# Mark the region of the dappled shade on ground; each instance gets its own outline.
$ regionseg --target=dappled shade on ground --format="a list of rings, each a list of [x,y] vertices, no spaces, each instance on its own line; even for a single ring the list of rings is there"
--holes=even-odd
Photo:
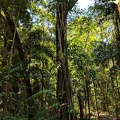
[[[117,119],[113,116],[108,114],[102,113],[100,115],[100,120],[115,120]],[[92,117],[91,120],[97,120],[97,115],[96,115]]]

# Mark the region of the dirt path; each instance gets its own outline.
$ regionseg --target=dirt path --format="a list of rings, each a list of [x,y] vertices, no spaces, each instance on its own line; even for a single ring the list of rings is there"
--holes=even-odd
[[[101,119],[99,120],[116,120],[116,118],[107,114],[103,113],[101,113],[100,116]],[[97,120],[97,115],[94,115],[96,116],[91,119],[92,120]]]
[[[105,114],[101,115],[100,114],[101,120],[116,120],[115,117],[113,117],[109,115],[103,115]]]

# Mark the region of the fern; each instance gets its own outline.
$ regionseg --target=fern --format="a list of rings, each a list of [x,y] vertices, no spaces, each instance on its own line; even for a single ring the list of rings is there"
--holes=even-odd
[[[27,101],[35,99],[39,97],[43,94],[51,94],[55,91],[51,90],[40,90],[40,91],[30,97],[25,101]]]

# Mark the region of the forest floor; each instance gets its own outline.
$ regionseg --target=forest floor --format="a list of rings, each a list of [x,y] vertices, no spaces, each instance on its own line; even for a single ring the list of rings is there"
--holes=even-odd
[[[105,113],[101,113],[99,114],[100,116],[100,120],[116,120],[116,117],[110,115]],[[91,116],[91,120],[97,120],[97,114],[95,114],[92,118]]]

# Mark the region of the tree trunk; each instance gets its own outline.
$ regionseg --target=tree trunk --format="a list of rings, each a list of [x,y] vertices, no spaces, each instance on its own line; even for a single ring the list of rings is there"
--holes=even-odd
[[[67,16],[68,12],[66,8],[67,8],[67,4],[65,2],[61,3],[58,2],[57,5],[56,23],[56,60],[59,65],[57,76],[57,98],[60,104],[61,111],[60,114],[60,120],[75,120],[74,110],[72,97],[72,93],[71,82],[69,77],[68,66],[67,47]],[[72,112],[69,111],[71,110]]]
[[[116,37],[116,42],[118,51],[116,52],[118,53],[117,58],[118,66],[120,70],[120,37],[119,24],[119,13],[116,5],[116,9],[113,15],[114,28]]]
[[[3,101],[3,106],[4,114],[7,113],[8,109],[8,99],[7,101],[8,97],[8,83],[7,80],[4,84],[3,82],[3,91],[1,92],[5,92],[4,93],[2,97]],[[7,67],[7,39],[4,35],[4,41],[3,54],[2,66],[5,67]]]
[[[41,86],[41,90],[44,90],[44,86],[45,88],[44,83],[44,77],[42,72],[41,74],[42,76],[41,81],[42,85]],[[41,94],[41,107],[45,106],[44,105],[43,94]]]
[[[84,102],[85,108],[84,106],[85,112],[84,113],[84,117],[87,118],[87,96],[86,89],[86,85],[84,88],[84,95],[85,101]]]
[[[23,71],[23,75],[25,82],[26,88],[27,98],[31,97],[33,95],[31,87],[30,80],[29,72],[27,64],[27,60],[25,56],[25,54],[23,50],[21,42],[17,31],[15,25],[13,21],[7,13],[5,11],[6,15],[6,19],[12,34],[13,37],[15,33],[15,45],[18,51],[19,56],[22,63]],[[29,102],[28,100],[28,119],[31,119],[33,116],[33,109],[32,111],[33,107],[32,109],[34,102],[30,100]]]
[[[118,8],[116,5],[116,9],[113,15],[114,28],[116,37],[117,51],[117,61],[118,69],[120,69],[120,37],[119,24],[119,15]],[[119,109],[117,105],[116,107],[116,111],[115,109],[116,115],[116,117],[118,117],[119,111]]]
[[[83,103],[81,93],[80,89],[78,92],[77,98],[78,98],[79,107],[80,113],[80,119],[83,119],[84,117],[83,107]]]
[[[93,82],[94,94],[95,103],[97,115],[97,119],[99,120],[100,116],[99,115],[98,102],[96,94],[96,87],[94,79],[93,78]]]
[[[90,120],[90,91],[89,82],[90,81],[86,80],[86,88],[87,98],[88,110],[88,116],[89,120]]]

